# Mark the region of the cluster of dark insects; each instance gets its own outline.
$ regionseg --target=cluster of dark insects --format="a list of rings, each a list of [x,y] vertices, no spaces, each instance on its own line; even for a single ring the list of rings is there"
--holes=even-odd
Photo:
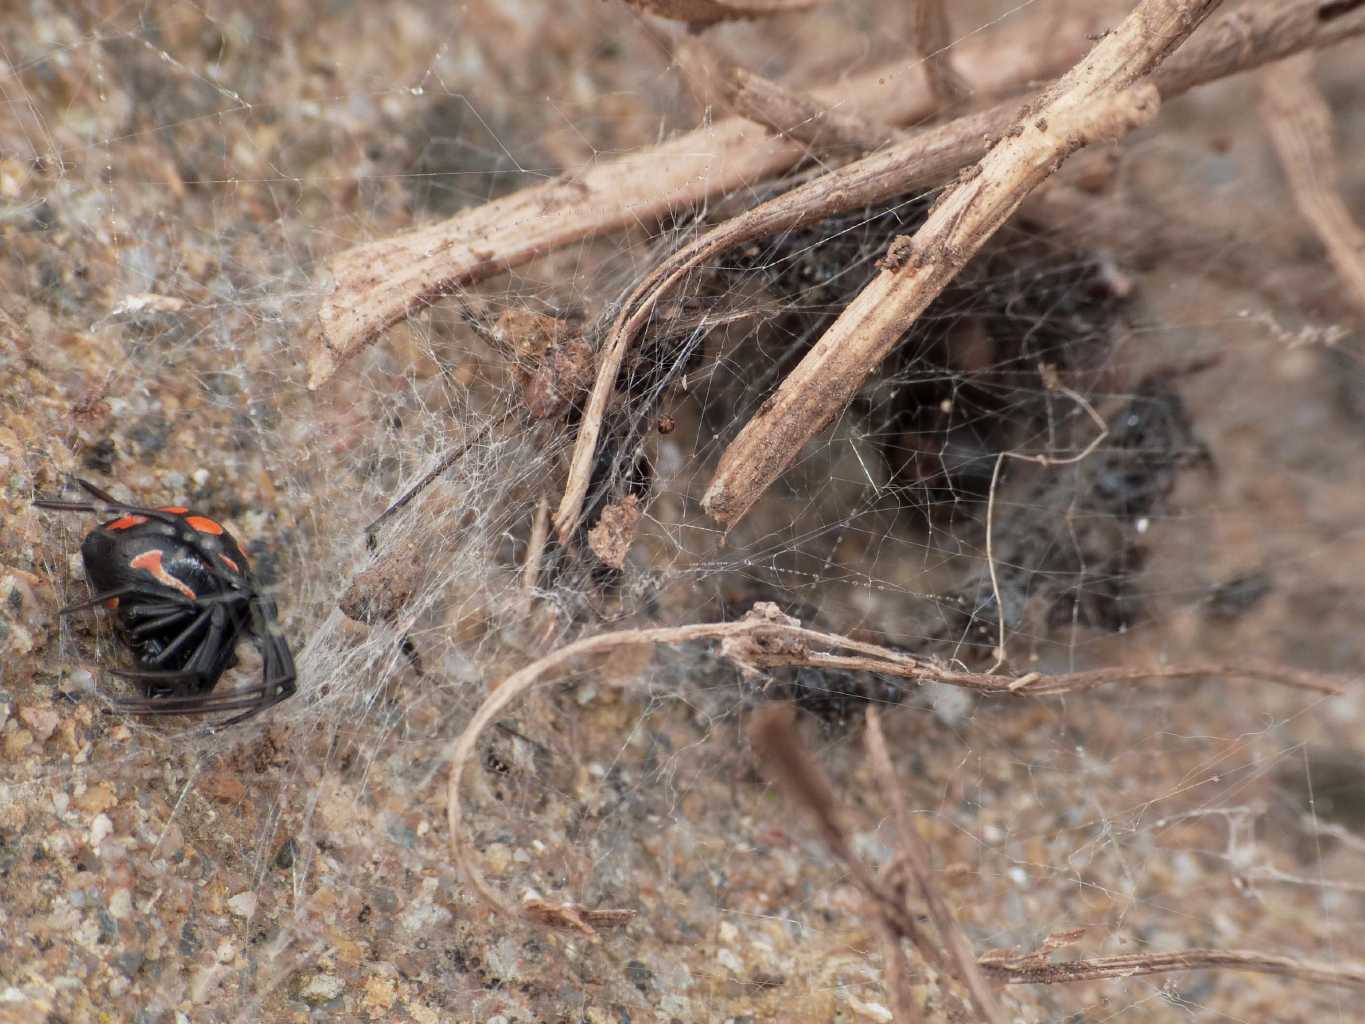
[[[114,710],[140,715],[161,716],[237,712],[214,725],[221,727],[242,722],[291,697],[296,691],[296,671],[288,645],[279,632],[275,604],[256,584],[247,556],[232,535],[216,520],[181,506],[151,508],[125,504],[84,479],[74,481],[90,498],[83,500],[40,499],[33,503],[40,508],[114,516],[89,532],[80,549],[93,597],[62,609],[61,615],[102,605],[115,612],[119,636],[136,658],[137,670],[114,672],[140,684],[144,697],[115,701]],[[253,639],[262,653],[263,668],[261,684],[242,690],[213,694],[221,675],[236,664],[236,647],[245,636]]]

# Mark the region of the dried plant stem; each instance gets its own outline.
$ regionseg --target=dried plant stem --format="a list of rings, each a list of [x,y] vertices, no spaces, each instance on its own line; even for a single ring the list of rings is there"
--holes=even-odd
[[[330,264],[331,284],[320,305],[307,356],[310,388],[321,387],[344,362],[375,341],[387,327],[440,296],[573,243],[650,220],[784,171],[806,155],[803,146],[763,134],[742,119],[731,119],[615,160],[601,162],[578,176],[566,176],[465,211],[446,221],[343,250]],[[1233,14],[1205,33],[1202,45],[1170,61],[1158,79],[1165,96],[1309,48],[1329,46],[1365,32],[1365,7],[1340,0],[1299,0]],[[1070,46],[1010,46],[1004,58],[997,39],[989,33],[954,45],[955,62],[980,95],[1002,95],[1067,68],[1076,57]],[[814,95],[832,107],[844,106],[889,125],[910,123],[934,112],[934,102],[928,87],[919,61],[865,74]],[[1076,26],[1054,31],[1052,40],[1077,38],[1083,30]]]
[[[1009,102],[911,136],[883,150],[798,187],[713,228],[660,263],[632,289],[601,351],[596,379],[577,438],[569,476],[555,520],[562,541],[566,541],[577,523],[588,486],[602,421],[625,354],[664,296],[696,267],[735,246],[944,181],[963,166],[985,155],[992,142],[1018,118],[1018,102]],[[1199,39],[1156,72],[1157,85],[1166,97],[1307,48],[1328,46],[1365,33],[1365,8],[1326,18],[1323,0],[1299,0],[1282,8],[1235,12],[1208,26]]]
[[[795,726],[795,709],[790,704],[769,704],[755,711],[750,722],[749,733],[753,752],[766,773],[796,805],[804,808],[815,822],[826,845],[845,865],[852,878],[872,904],[883,923],[896,937],[909,939],[922,950],[930,963],[941,966],[942,961],[936,948],[927,944],[905,902],[899,898],[894,885],[875,877],[865,862],[855,854],[841,820],[833,788],[825,774],[805,750]]]
[[[807,95],[796,92],[741,67],[730,65],[722,67],[720,75],[721,95],[733,112],[784,137],[800,143],[818,153],[862,152],[873,151],[898,136],[897,130],[833,108]]]
[[[952,66],[950,47],[953,39],[945,0],[915,0],[914,19],[914,44],[916,52],[924,59],[931,90],[940,106],[944,107],[968,94],[968,84]]]
[[[916,976],[910,965],[900,936],[894,928],[890,926],[883,915],[877,915],[876,928],[883,955],[884,969],[884,985],[892,1014],[893,1024],[918,1024],[923,1019],[914,990]]]
[[[989,972],[1009,984],[1051,984],[1091,981],[1181,971],[1219,969],[1274,974],[1333,986],[1365,988],[1365,965],[1351,964],[1337,966],[1253,951],[1205,949],[1189,949],[1171,953],[1131,954],[1052,962],[1027,956],[1015,958],[982,957],[978,962]]]
[[[1010,1018],[1005,1014],[978,965],[969,940],[934,884],[930,874],[928,852],[912,821],[888,751],[877,708],[870,705],[867,711],[865,737],[870,762],[885,801],[890,805],[898,839],[898,852],[907,864],[957,974],[965,986],[978,1012],[988,1024],[1005,1024]]]
[[[954,669],[875,645],[837,635],[802,628],[797,621],[780,615],[772,605],[758,605],[742,621],[615,631],[572,642],[511,674],[494,689],[449,749],[450,774],[447,791],[447,817],[452,858],[474,891],[501,912],[512,913],[510,907],[484,877],[476,863],[465,834],[461,789],[465,768],[472,758],[480,736],[510,704],[579,657],[640,645],[669,645],[704,640],[729,641],[724,653],[748,670],[791,665],[879,673],[917,681],[935,681],[1002,696],[1027,697],[1084,691],[1115,682],[1176,679],[1209,676],[1240,676],[1328,694],[1341,693],[1340,684],[1324,675],[1278,666],[1234,666],[1202,665],[1094,670],[1050,676],[1033,673],[1016,679]]]
[[[736,523],[817,432],[840,414],[860,386],[914,321],[1026,198],[1067,156],[1084,146],[1120,138],[1155,116],[1160,100],[1154,84],[1138,84],[1213,11],[1219,0],[1144,0],[1116,29],[1099,41],[1088,56],[1045,93],[1002,141],[940,198],[914,239],[894,248],[883,270],[846,308],[726,450],[702,502],[708,513],[728,527]]]
[[[744,119],[734,117],[613,160],[596,161],[591,167],[466,210],[445,221],[349,248],[333,258],[329,267],[331,282],[319,306],[317,327],[308,343],[309,388],[316,389],[331,378],[341,364],[375,341],[386,328],[417,309],[460,288],[582,240],[639,225],[649,226],[658,218],[772,176],[794,166],[808,154],[804,145],[775,137]],[[850,78],[836,86],[814,91],[815,98],[833,108],[844,106],[887,124],[909,124],[930,114],[935,109],[920,61],[910,61]],[[1057,74],[1076,59],[1073,47],[1011,47],[1003,59],[995,36],[988,34],[961,46],[957,61],[983,95],[1006,95],[1039,78]],[[1065,39],[1084,32],[1078,23]]]
[[[545,548],[549,532],[549,499],[543,496],[537,502],[528,544],[528,550],[524,565],[522,582],[523,592],[523,615],[529,612],[535,589],[538,583]]]
[[[779,14],[803,11],[819,5],[826,0],[627,0],[633,5],[659,17],[686,22],[691,26],[703,27],[719,22],[734,20],[744,20]]]
[[[1340,193],[1339,164],[1332,136],[1333,123],[1330,109],[1313,80],[1313,54],[1299,54],[1268,69],[1261,76],[1261,113],[1280,159],[1299,210],[1317,234],[1356,308],[1365,314],[1365,233],[1353,218]]]

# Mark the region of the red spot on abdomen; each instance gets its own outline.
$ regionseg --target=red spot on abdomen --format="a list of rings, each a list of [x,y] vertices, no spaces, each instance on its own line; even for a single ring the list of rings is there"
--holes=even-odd
[[[241,574],[241,569],[235,561],[226,555],[220,553],[220,557],[222,560],[234,573]]]
[[[114,597],[109,599],[105,603],[107,608],[113,610],[117,609],[119,602],[119,597]]]
[[[170,574],[163,565],[163,552],[159,549],[152,549],[141,554],[132,559],[129,564],[132,568],[146,571],[155,579],[164,585],[178,590],[192,601],[197,600],[197,595],[182,581]]]
[[[147,517],[139,515],[128,515],[122,517],[107,524],[105,528],[111,530],[121,530],[128,529],[147,522]]]
[[[181,506],[167,506],[157,509],[160,511],[178,515],[182,515],[188,512],[188,508]]]
[[[195,515],[185,517],[185,522],[191,527],[198,532],[214,535],[220,535],[224,532],[224,528],[215,521],[203,516]]]

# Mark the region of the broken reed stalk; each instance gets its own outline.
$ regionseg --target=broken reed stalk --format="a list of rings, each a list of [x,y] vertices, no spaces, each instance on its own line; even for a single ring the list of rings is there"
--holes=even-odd
[[[701,28],[720,22],[735,20],[746,20],[779,14],[799,12],[819,5],[827,0],[626,0],[632,5],[658,17],[686,22],[690,27]]]
[[[950,48],[953,42],[951,26],[946,9],[946,0],[914,0],[914,47],[917,54],[924,60],[930,89],[942,108],[971,93],[969,85],[953,67]]]
[[[793,90],[709,52],[709,62],[715,70],[722,99],[733,112],[776,133],[806,145],[816,154],[863,153],[874,151],[901,135],[898,129],[843,110],[837,110],[807,94]],[[966,81],[951,67],[951,31],[943,0],[915,0],[913,50],[923,62],[929,91],[939,111],[971,93]]]
[[[988,954],[978,961],[985,970],[1007,984],[1051,984],[1080,982],[1184,971],[1219,969],[1279,975],[1332,986],[1365,988],[1365,965],[1349,964],[1338,966],[1256,951],[1204,949],[1189,949],[1170,953],[1126,954],[1066,961],[1048,961],[1029,956],[1011,958]]]
[[[812,97],[789,89],[739,66],[729,64],[720,66],[719,81],[721,96],[735,114],[756,123],[781,136],[802,144],[817,153],[860,153],[873,151],[895,138],[899,134],[895,128],[834,109]]]
[[[716,226],[660,263],[631,290],[600,352],[596,378],[577,437],[568,479],[555,520],[561,540],[566,540],[577,524],[589,483],[603,418],[626,353],[665,295],[699,265],[740,244],[903,195],[916,188],[937,185],[987,152],[994,138],[1005,132],[1018,116],[1018,101],[1012,101],[913,135],[870,156],[812,180]],[[1196,86],[1265,64],[1301,50],[1328,46],[1365,34],[1365,8],[1344,10],[1324,0],[1298,0],[1281,8],[1232,12],[1207,26],[1198,39],[1156,71],[1155,80],[1163,96],[1170,98]]]
[[[804,145],[776,137],[742,118],[730,118],[612,160],[595,160],[590,167],[494,200],[437,223],[351,247],[332,258],[328,270],[331,280],[319,305],[318,320],[308,340],[308,387],[317,390],[334,375],[340,365],[374,342],[387,327],[446,294],[583,240],[642,225],[650,231],[657,220],[787,171],[808,155]],[[935,111],[921,61],[907,61],[868,72],[812,94],[833,110],[845,106],[887,124],[910,124]],[[960,46],[957,61],[984,96],[1004,96],[1065,69],[1077,57],[1073,47],[1002,47],[996,34],[984,33]],[[1073,39],[1086,31],[1080,22],[1060,37]]]
[[[758,708],[751,717],[748,730],[754,755],[767,775],[795,804],[804,808],[815,822],[825,844],[845,865],[854,881],[877,910],[879,917],[895,937],[908,939],[924,952],[926,960],[936,966],[943,966],[937,948],[927,943],[908,907],[898,896],[896,888],[875,877],[868,866],[854,852],[841,818],[832,785],[822,770],[808,755],[796,729],[793,705],[773,703]]]
[[[880,274],[851,302],[728,447],[701,502],[708,513],[729,528],[737,522],[813,436],[835,418],[917,318],[1019,206],[1070,154],[1087,145],[1116,141],[1154,117],[1161,101],[1155,85],[1143,81],[1216,7],[1220,0],[1143,0],[1118,28],[1100,40],[1081,62],[1041,96],[987,154],[940,197],[914,238],[894,242]]]
[[[988,1024],[1007,1024],[1010,1018],[1004,1012],[979,967],[970,942],[930,877],[928,852],[912,821],[888,751],[877,707],[869,705],[866,714],[865,740],[869,759],[885,800],[890,806],[898,840],[897,850],[907,865],[958,977],[965,986],[976,1009]]]
[[[543,496],[538,499],[534,514],[522,576],[521,612],[524,616],[530,612],[549,534],[549,499]]]
[[[1352,302],[1361,313],[1365,313],[1365,231],[1357,224],[1341,195],[1339,164],[1333,138],[1333,118],[1328,105],[1313,80],[1313,54],[1300,54],[1266,69],[1260,77],[1261,114],[1281,162],[1297,206],[1322,243]]]
[[[577,640],[523,667],[497,685],[449,749],[450,773],[447,790],[447,818],[452,859],[473,889],[491,906],[508,915],[514,911],[487,881],[476,863],[465,832],[461,784],[481,735],[511,703],[577,658],[634,646],[670,645],[705,640],[722,640],[722,653],[746,672],[788,666],[871,672],[922,682],[934,681],[1001,696],[1028,697],[1080,692],[1115,682],[1180,679],[1207,676],[1240,676],[1331,695],[1343,692],[1340,683],[1324,675],[1278,666],[1158,666],[1146,669],[1107,669],[1052,675],[1033,673],[1014,678],[951,669],[931,661],[834,634],[806,629],[769,603],[759,603],[740,621],[617,631]]]

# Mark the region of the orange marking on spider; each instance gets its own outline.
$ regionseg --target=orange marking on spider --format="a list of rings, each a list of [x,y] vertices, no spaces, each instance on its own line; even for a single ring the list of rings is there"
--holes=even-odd
[[[160,511],[178,515],[182,515],[189,511],[187,507],[181,506],[165,506],[158,509]]]
[[[241,574],[241,570],[237,563],[226,555],[220,553],[219,556],[222,560],[234,573]]]
[[[221,535],[225,529],[215,521],[203,516],[193,515],[185,517],[185,522],[192,528],[198,532],[214,535]]]
[[[147,522],[147,517],[139,515],[127,515],[106,524],[106,528],[112,530],[118,530],[129,529]]]
[[[159,549],[152,549],[141,554],[132,559],[129,564],[132,568],[147,571],[151,576],[164,585],[178,590],[192,601],[197,600],[197,595],[182,581],[173,576],[163,567],[163,552]]]

